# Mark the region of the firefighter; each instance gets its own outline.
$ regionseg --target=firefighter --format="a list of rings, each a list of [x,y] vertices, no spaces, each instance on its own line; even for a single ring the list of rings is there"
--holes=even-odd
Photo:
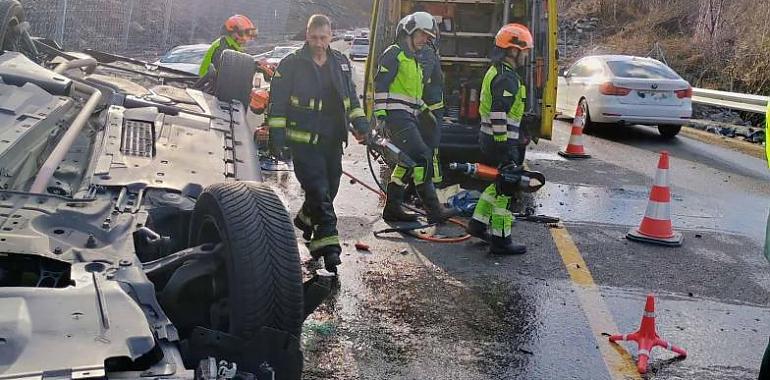
[[[222,36],[213,42],[205,55],[199,70],[199,77],[204,78],[212,66],[215,70],[218,67],[221,57],[223,51],[228,50],[243,51],[243,47],[247,42],[256,38],[257,34],[257,28],[248,17],[241,15],[234,15],[227,19],[224,24],[222,30]]]
[[[425,48],[417,52],[416,56],[418,61],[423,67],[423,80],[424,84],[423,99],[437,121],[435,127],[428,125],[424,123],[420,125],[420,133],[426,144],[433,151],[432,166],[433,170],[432,175],[432,181],[435,186],[439,186],[443,180],[443,175],[440,163],[439,148],[441,137],[441,130],[444,114],[444,75],[441,66],[440,56],[438,52],[438,39],[438,34],[430,45],[430,48]]]
[[[394,169],[387,187],[387,199],[382,218],[387,221],[415,221],[418,216],[405,212],[401,206],[404,199],[405,186],[412,181],[426,209],[429,223],[442,223],[455,214],[439,202],[432,179],[433,175],[432,159],[433,151],[422,138],[419,125],[431,130],[437,128],[436,120],[423,100],[423,73],[421,65],[416,60],[415,54],[427,46],[437,33],[437,28],[434,18],[426,12],[416,12],[403,18],[397,26],[397,42],[386,49],[379,58],[378,71],[374,79],[375,93],[374,113],[380,123],[384,122],[391,141],[417,164],[411,167],[400,163]]]
[[[355,136],[360,143],[368,143],[371,137],[369,124],[360,105],[351,73],[351,65],[347,57],[329,46],[332,38],[331,22],[324,15],[313,15],[308,21],[304,46],[281,61],[273,76],[267,120],[269,128],[269,145],[272,154],[279,158],[284,157],[284,148],[288,145],[294,161],[294,172],[305,193],[305,200],[294,222],[309,242],[309,250],[315,260],[323,256],[326,269],[334,273],[341,262],[340,257],[341,250],[333,202],[339,189],[342,166],[343,144],[347,144],[348,124],[352,124]]]
[[[501,171],[513,170],[523,162],[521,145],[526,137],[521,124],[524,115],[526,99],[526,88],[516,70],[525,66],[528,61],[529,52],[533,47],[533,38],[528,28],[520,24],[509,24],[502,27],[496,35],[492,63],[482,82],[480,112],[482,119],[479,138],[483,156],[486,164],[498,166]],[[513,217],[510,210],[512,197],[510,191],[504,191],[502,183],[493,183],[487,187],[479,200],[467,229],[470,235],[486,240],[490,243],[490,252],[494,254],[522,254],[526,252],[526,246],[513,242],[511,235]]]

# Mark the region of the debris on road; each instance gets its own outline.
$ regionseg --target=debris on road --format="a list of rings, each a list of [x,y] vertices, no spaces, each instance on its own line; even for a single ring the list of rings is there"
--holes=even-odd
[[[356,250],[363,251],[370,251],[370,249],[369,245],[366,244],[361,242],[356,242],[355,245]]]

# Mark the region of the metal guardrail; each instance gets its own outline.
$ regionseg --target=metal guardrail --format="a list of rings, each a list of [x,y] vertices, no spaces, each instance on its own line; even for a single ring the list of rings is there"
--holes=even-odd
[[[692,102],[694,103],[712,106],[728,108],[736,110],[759,113],[763,114],[767,112],[767,108],[770,97],[764,96],[736,93],[714,90],[697,88],[693,88],[693,93]]]

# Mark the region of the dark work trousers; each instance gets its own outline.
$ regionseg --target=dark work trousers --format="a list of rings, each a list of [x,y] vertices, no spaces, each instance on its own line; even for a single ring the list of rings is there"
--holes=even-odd
[[[386,120],[386,125],[391,142],[400,149],[415,162],[415,167],[402,175],[398,175],[398,167],[391,178],[398,177],[395,181],[399,186],[406,186],[410,181],[414,181],[415,185],[419,185],[431,181],[433,172],[432,163],[433,150],[427,145],[422,136],[416,118],[409,116],[405,111],[403,118],[400,111],[391,111]]]
[[[441,138],[441,127],[443,122],[444,108],[441,108],[431,111],[435,117],[437,122],[436,126],[426,126],[421,124],[419,127],[420,134],[424,142],[432,150],[432,170],[431,175],[433,183],[439,185],[443,180],[443,172],[440,160],[439,149]]]
[[[441,125],[443,120],[444,110],[445,109],[442,108],[432,111],[433,115],[436,117],[437,123],[436,127],[420,125],[419,127],[420,133],[425,143],[429,148],[433,149],[437,149],[439,146],[441,138]]]
[[[343,149],[342,142],[337,139],[330,140],[320,137],[318,144],[308,144],[294,142],[290,143],[293,158],[295,174],[305,193],[305,200],[300,212],[310,217],[314,229],[312,245],[314,241],[322,241],[323,238],[338,237],[337,224],[337,219],[334,209],[333,203],[338,192],[342,170],[341,162]],[[330,245],[340,247],[336,244],[324,244],[320,247],[325,247]]]

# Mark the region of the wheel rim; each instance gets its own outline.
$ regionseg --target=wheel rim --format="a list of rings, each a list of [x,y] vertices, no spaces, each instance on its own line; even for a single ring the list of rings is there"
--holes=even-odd
[[[208,309],[212,329],[223,331],[229,331],[231,314],[229,306],[229,288],[227,278],[227,266],[224,258],[221,254],[217,257],[219,261],[218,271],[211,277],[209,283],[211,290],[213,301]],[[213,217],[206,215],[196,233],[196,238],[195,245],[211,243],[221,243],[225,242],[221,230]],[[226,243],[223,249],[229,249]]]

